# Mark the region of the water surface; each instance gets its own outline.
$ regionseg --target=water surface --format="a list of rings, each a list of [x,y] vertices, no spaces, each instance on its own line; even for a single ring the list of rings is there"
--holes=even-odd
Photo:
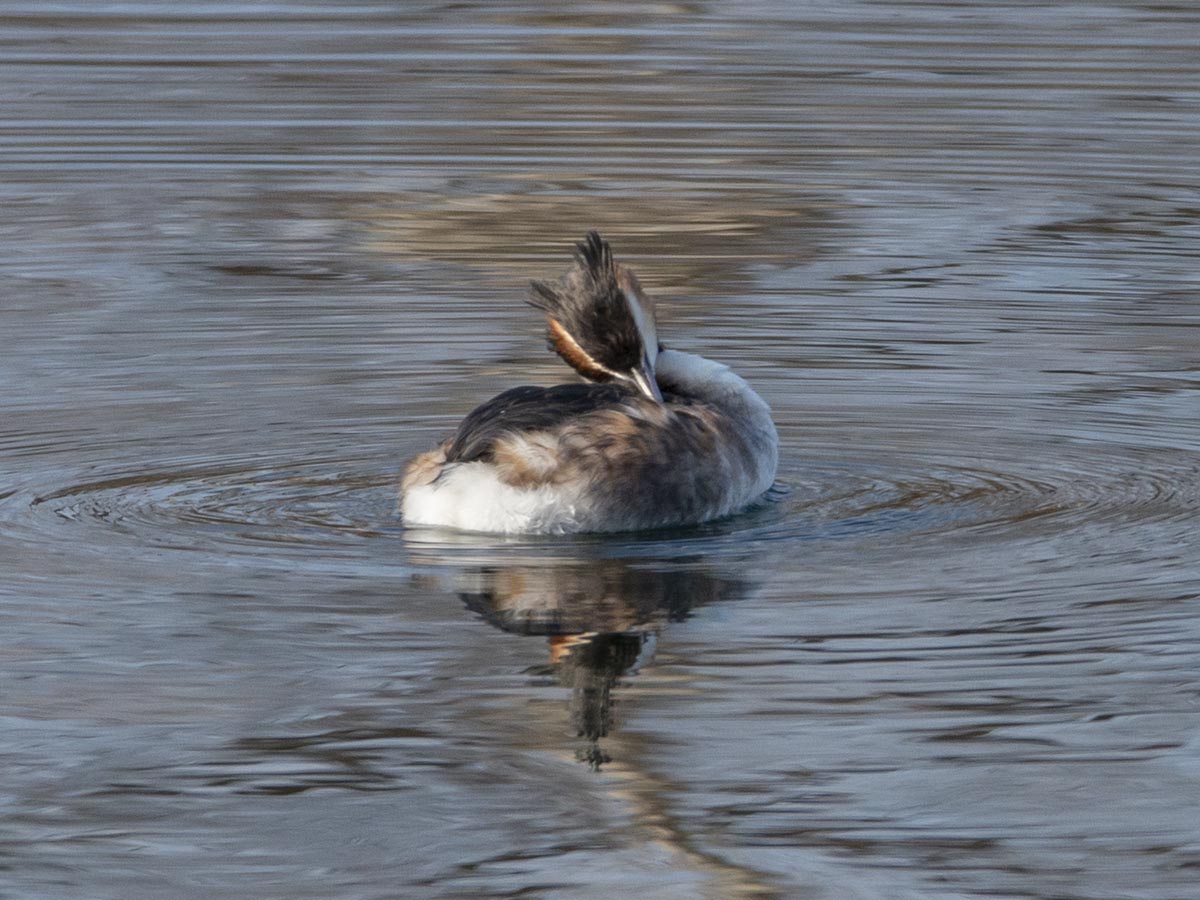
[[[9,898],[595,898],[628,891],[649,898],[1194,898],[1200,873],[1200,432],[1200,127],[1200,15],[1184,3],[952,4],[860,1],[837,4],[424,4],[7,2],[0,10],[0,560],[0,897]],[[487,540],[403,529],[393,485],[400,466],[499,388],[564,379],[523,299],[527,279],[556,275],[574,238],[599,227],[657,298],[666,342],[734,364],[774,407],[784,443],[779,485],[759,510],[699,529],[629,537]]]

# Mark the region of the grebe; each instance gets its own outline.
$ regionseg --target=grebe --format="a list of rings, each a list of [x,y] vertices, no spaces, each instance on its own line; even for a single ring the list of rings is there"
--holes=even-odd
[[[486,532],[523,533],[609,532],[695,524],[740,511],[762,496],[775,480],[779,440],[767,405],[743,380],[724,365],[693,354],[664,349],[657,340],[654,307],[631,271],[613,260],[610,246],[592,231],[576,249],[576,263],[556,285],[533,282],[530,303],[546,315],[550,346],[588,382],[544,388],[527,386],[510,389],[469,413],[451,439],[409,461],[401,480],[401,510],[405,523]]]

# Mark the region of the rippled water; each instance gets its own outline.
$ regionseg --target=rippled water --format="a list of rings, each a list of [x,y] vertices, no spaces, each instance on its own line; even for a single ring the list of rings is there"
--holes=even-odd
[[[836,4],[772,4],[8,3],[0,7],[0,560],[0,897],[593,898],[631,891],[644,898],[1195,898],[1200,877],[1200,275],[1200,13],[1186,3],[954,4],[861,1]],[[779,484],[762,509],[700,529],[604,539],[488,540],[403,529],[392,489],[401,464],[501,386],[563,379],[522,299],[526,280],[560,272],[570,240],[599,227],[657,295],[666,341],[735,364],[774,406],[785,446]]]

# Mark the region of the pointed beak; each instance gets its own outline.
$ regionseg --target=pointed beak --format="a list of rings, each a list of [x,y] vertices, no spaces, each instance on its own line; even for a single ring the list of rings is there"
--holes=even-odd
[[[631,379],[640,391],[649,398],[658,402],[663,402],[663,397],[655,379],[653,366],[649,359],[644,357],[639,367],[630,373]]]

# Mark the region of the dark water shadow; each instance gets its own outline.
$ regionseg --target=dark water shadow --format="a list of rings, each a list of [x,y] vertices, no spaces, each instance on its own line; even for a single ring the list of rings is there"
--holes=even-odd
[[[651,662],[659,635],[671,624],[685,621],[699,606],[744,598],[750,585],[725,563],[721,572],[698,558],[672,560],[603,555],[604,543],[576,547],[593,551],[592,555],[565,557],[558,555],[507,555],[499,548],[493,555],[473,553],[469,563],[458,557],[417,556],[422,563],[451,567],[445,585],[476,615],[502,632],[546,639],[546,662],[526,669],[527,674],[551,678],[570,690],[570,721],[579,743],[575,756],[595,770],[612,760],[600,743],[614,728],[615,694],[623,680]]]

